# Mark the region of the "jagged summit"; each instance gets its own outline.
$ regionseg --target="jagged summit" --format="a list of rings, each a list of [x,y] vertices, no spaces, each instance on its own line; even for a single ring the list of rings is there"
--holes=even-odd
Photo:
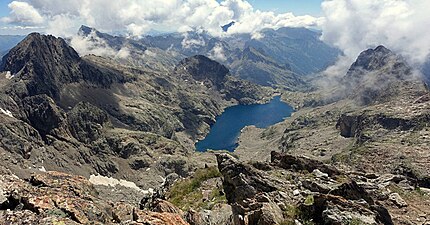
[[[182,75],[188,78],[189,77],[197,81],[209,81],[216,86],[222,83],[229,72],[229,70],[223,65],[202,55],[197,55],[185,59],[180,62],[175,69],[175,71]]]
[[[237,22],[233,21],[225,25],[221,26],[222,30],[225,32],[227,32],[231,26],[232,26]]]
[[[402,80],[408,79],[412,77],[412,68],[408,64],[404,58],[396,54],[382,45],[381,45],[373,49],[369,49],[363,52],[359,55],[357,59],[351,66],[345,78],[347,82],[362,82],[370,79],[368,78],[385,80],[389,79]],[[370,72],[373,76],[368,76]]]
[[[35,66],[41,66],[37,69],[46,70],[49,68],[44,68],[43,61],[49,61],[56,62],[63,61],[67,63],[73,63],[79,60],[79,56],[77,52],[66,43],[63,39],[48,35],[42,35],[38,33],[31,33],[8,53],[3,59],[1,69],[3,71],[7,70],[14,74],[20,72],[30,61]]]
[[[405,60],[387,48],[381,45],[373,49],[369,49],[364,51],[360,54],[355,62],[351,65],[350,71],[361,69],[362,70],[373,71],[381,69],[384,67],[389,66],[394,69],[405,68],[410,69]]]
[[[412,69],[408,64],[405,59],[380,44],[378,47],[364,51],[359,55],[357,59],[351,66],[345,77],[343,79],[344,90],[342,92],[348,96],[355,99],[360,103],[366,105],[375,103],[388,101],[404,92],[415,92],[420,93],[423,89],[422,80],[418,77],[413,75]]]
[[[81,59],[77,52],[66,43],[64,39],[55,37],[51,35],[43,35],[36,33],[32,33],[11,50],[3,59],[1,66],[1,71],[8,71],[16,77],[20,79],[20,83],[26,87],[13,91],[19,96],[29,96],[45,94],[55,99],[59,98],[61,87],[66,84],[84,81],[89,82],[98,86],[108,87],[112,82],[124,80],[122,76],[112,71],[106,71],[102,72],[98,67]]]
[[[94,31],[98,32],[95,28],[89,27],[85,25],[81,25],[81,27],[79,29],[78,34],[83,35],[85,36],[90,34],[90,33]]]

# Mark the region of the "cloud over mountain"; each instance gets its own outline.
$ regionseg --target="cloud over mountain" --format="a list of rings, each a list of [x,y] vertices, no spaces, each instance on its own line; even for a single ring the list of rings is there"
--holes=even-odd
[[[273,12],[265,12],[254,9],[251,4],[244,0],[226,0],[219,2],[215,0],[131,0],[121,1],[87,0],[64,1],[60,0],[20,0],[12,2],[9,6],[12,12],[8,17],[2,19],[7,22],[12,22],[19,25],[32,21],[36,23],[45,23],[48,32],[57,35],[72,35],[72,30],[76,31],[80,24],[86,24],[97,28],[103,31],[124,31],[134,36],[140,36],[151,29],[185,31],[197,28],[206,29],[211,35],[227,35],[220,27],[232,21],[237,22],[229,29],[228,33],[256,33],[265,28],[277,28],[287,26],[297,27],[302,26],[317,26],[322,19],[309,16],[296,16],[291,13],[277,14]],[[26,14],[29,18],[22,17]]]
[[[411,64],[422,64],[428,56],[430,52],[430,42],[428,38],[430,35],[430,21],[428,13],[430,6],[430,1],[416,0],[382,0],[378,1],[370,0],[326,0],[322,3],[322,7],[325,17],[325,21],[322,26],[323,34],[323,40],[336,46],[343,50],[347,57],[354,60],[362,50],[375,47],[381,44],[396,52],[401,54],[408,59]]]
[[[11,11],[9,16],[1,19],[2,22],[6,22],[6,23],[23,25],[23,26],[40,24],[44,22],[44,19],[38,11],[30,4],[26,2],[14,1],[7,5],[9,7]]]

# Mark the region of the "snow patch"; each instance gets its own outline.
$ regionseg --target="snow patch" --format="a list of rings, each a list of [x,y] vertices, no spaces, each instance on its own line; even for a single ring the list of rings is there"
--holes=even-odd
[[[12,75],[10,71],[7,71],[5,76],[7,80],[8,78],[9,80],[14,78],[15,76],[13,73]]]
[[[7,110],[5,110],[2,108],[0,108],[0,112],[12,118],[14,118],[13,113],[12,115],[11,111]]]
[[[43,172],[47,172],[47,171],[43,165],[40,169],[39,167],[39,171]]]
[[[102,176],[100,175],[91,175],[89,181],[94,185],[98,185],[109,186],[113,187],[120,186],[133,189],[137,191],[141,192],[145,194],[151,194],[155,191],[152,188],[145,190],[140,189],[134,182],[132,182],[125,180],[119,180],[114,178]]]

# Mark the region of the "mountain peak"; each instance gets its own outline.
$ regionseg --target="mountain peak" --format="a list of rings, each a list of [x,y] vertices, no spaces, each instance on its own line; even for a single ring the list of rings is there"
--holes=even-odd
[[[94,28],[92,28],[85,25],[81,25],[81,26],[78,32],[79,35],[86,36],[90,34],[91,32],[96,31],[98,31]]]
[[[203,81],[201,82],[209,81],[216,86],[221,83],[222,83],[225,78],[230,71],[223,65],[202,55],[197,55],[185,59],[180,62],[175,68],[175,72],[181,76],[185,75],[187,77],[191,76],[191,78],[197,81]]]
[[[11,50],[3,59],[1,67],[1,71],[8,71],[15,76],[21,79],[26,86],[25,90],[16,90],[23,92],[15,93],[19,96],[30,96],[44,94],[57,100],[60,95],[60,90],[63,85],[84,80],[100,86],[108,86],[112,83],[122,79],[122,75],[104,70],[104,73],[95,66],[81,59],[77,52],[61,38],[57,38],[51,35],[43,35],[36,33],[32,33]]]
[[[369,71],[376,70],[380,69],[385,66],[391,61],[395,60],[396,61],[403,61],[403,60],[386,47],[382,45],[380,45],[374,49],[369,49],[365,51],[362,52],[352,66],[350,70],[361,69],[367,70]]]
[[[37,65],[42,64],[47,61],[52,61],[54,62],[59,60],[71,63],[75,62],[80,59],[78,53],[66,43],[63,39],[55,37],[51,35],[44,35],[37,33],[31,33],[25,38],[8,53],[3,59],[2,64],[0,69],[3,71],[9,71],[14,74],[18,73],[20,71],[29,63],[33,65]],[[41,70],[43,68],[37,67]]]
[[[225,32],[227,32],[229,28],[235,24],[237,22],[233,21],[225,25],[221,26],[222,30]]]

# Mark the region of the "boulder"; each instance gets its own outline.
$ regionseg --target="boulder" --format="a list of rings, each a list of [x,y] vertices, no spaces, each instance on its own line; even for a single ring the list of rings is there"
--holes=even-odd
[[[407,207],[408,205],[406,201],[397,193],[391,193],[389,196],[389,200],[393,202],[396,206],[400,208]]]

